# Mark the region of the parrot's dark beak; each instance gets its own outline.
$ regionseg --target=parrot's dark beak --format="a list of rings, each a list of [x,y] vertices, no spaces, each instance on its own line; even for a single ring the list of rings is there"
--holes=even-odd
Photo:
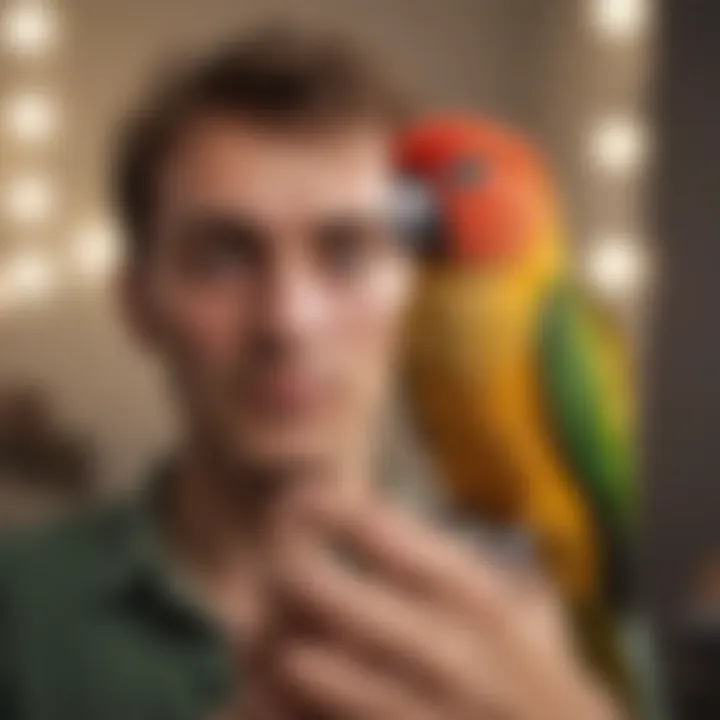
[[[397,234],[412,252],[425,257],[437,257],[443,253],[442,221],[435,194],[429,184],[421,179],[410,175],[400,175],[395,183],[390,201],[390,217]]]

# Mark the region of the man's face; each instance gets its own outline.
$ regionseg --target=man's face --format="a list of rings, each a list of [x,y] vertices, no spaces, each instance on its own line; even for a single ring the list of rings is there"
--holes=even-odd
[[[391,180],[386,132],[370,127],[350,127],[331,133],[268,130],[231,118],[210,118],[194,124],[172,154],[161,173],[154,240],[156,248],[143,273],[135,270],[141,290],[140,310],[151,339],[173,379],[192,430],[230,465],[268,471],[321,462],[359,450],[367,440],[385,398],[400,321],[409,289],[410,263],[389,231],[384,210]]]

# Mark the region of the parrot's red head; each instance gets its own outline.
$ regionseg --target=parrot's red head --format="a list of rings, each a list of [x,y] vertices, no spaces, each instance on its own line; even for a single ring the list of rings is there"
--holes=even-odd
[[[538,153],[518,134],[500,125],[478,117],[441,117],[420,121],[403,133],[397,142],[397,162],[405,189],[402,195],[409,206],[425,208],[423,222],[414,221],[421,248],[434,258],[463,261],[492,262],[517,256],[547,228],[556,213],[550,178]]]

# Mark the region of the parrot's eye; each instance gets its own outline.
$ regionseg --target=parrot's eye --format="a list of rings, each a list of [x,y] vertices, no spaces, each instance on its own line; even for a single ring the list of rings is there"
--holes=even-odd
[[[488,166],[478,158],[470,157],[463,157],[454,161],[450,168],[449,179],[450,183],[455,187],[460,188],[474,188],[484,181],[488,173]]]

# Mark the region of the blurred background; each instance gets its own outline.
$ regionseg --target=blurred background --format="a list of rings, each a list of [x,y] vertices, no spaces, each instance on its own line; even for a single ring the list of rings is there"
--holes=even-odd
[[[645,580],[649,601],[661,625],[674,693],[688,714],[704,692],[702,673],[717,676],[720,665],[710,642],[713,614],[720,604],[720,502],[713,442],[717,419],[717,343],[706,320],[718,300],[717,223],[719,110],[713,87],[720,64],[720,12],[711,0],[427,0],[36,0],[0,0],[0,524],[55,514],[129,487],[144,465],[172,438],[172,414],[153,370],[125,340],[107,287],[118,258],[117,235],[106,197],[107,160],[118,120],[166,58],[222,40],[230,27],[238,31],[272,19],[342,31],[382,58],[432,106],[475,109],[506,120],[533,137],[554,165],[563,192],[578,275],[610,303],[628,329],[643,361],[647,423]],[[388,451],[403,468],[413,452],[399,436]]]

